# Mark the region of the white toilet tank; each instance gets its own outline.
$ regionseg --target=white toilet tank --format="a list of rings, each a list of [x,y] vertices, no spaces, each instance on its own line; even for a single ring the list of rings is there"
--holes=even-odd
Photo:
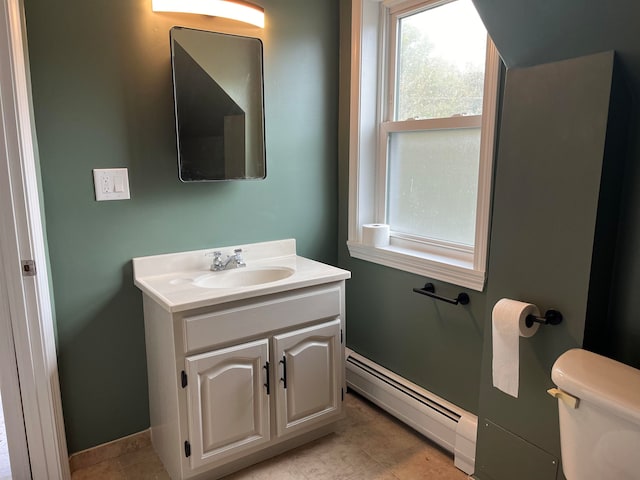
[[[567,480],[640,480],[640,370],[582,349],[572,349],[561,355],[556,361],[552,370],[552,379],[561,392],[554,392],[558,399],[563,470]],[[578,399],[577,408],[573,408],[573,396]]]

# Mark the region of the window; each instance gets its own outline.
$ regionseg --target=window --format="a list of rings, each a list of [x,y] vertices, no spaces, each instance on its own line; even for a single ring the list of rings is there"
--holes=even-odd
[[[498,56],[470,0],[436,1],[397,1],[353,0],[353,6],[351,107],[349,249],[352,256],[479,290],[484,287],[499,61]],[[378,247],[362,244],[362,226],[368,223],[384,223],[390,226],[389,246]]]

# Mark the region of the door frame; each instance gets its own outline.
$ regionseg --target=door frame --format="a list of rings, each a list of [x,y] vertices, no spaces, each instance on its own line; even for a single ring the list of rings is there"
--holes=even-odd
[[[69,479],[70,475],[58,376],[53,311],[49,287],[49,276],[42,216],[35,141],[35,131],[31,107],[31,93],[23,0],[5,0],[0,7],[0,128],[0,250],[4,288],[0,289],[0,304],[8,307],[10,324],[0,321],[0,333],[12,336],[23,412],[7,412],[13,417],[22,413],[32,479]],[[22,260],[34,260],[36,268],[35,276],[23,276]]]

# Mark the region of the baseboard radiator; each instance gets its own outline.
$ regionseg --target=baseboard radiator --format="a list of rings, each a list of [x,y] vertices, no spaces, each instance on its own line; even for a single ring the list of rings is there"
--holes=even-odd
[[[470,476],[474,471],[477,428],[477,417],[377,364],[347,348],[346,355],[346,378],[348,387],[360,394],[448,451],[454,454],[454,465]]]

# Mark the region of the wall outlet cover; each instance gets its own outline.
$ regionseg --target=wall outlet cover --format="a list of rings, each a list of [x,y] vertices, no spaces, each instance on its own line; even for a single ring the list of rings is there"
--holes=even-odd
[[[117,200],[130,199],[130,193],[127,168],[112,168],[108,169],[93,169],[94,184],[96,201]]]

